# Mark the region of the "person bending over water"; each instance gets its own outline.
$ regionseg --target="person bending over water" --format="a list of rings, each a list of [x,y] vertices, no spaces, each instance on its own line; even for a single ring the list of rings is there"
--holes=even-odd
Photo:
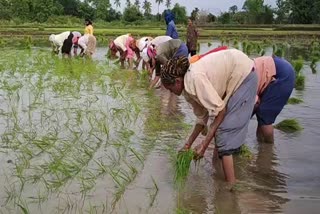
[[[155,78],[151,83],[149,87],[149,89],[153,88],[156,85],[160,78],[161,68],[161,66],[167,63],[167,61],[173,58],[182,57],[180,56],[188,57],[188,49],[185,43],[178,39],[171,39],[166,42],[163,42],[153,49],[150,50],[150,52],[149,56],[151,56],[152,64],[154,67],[150,68],[152,72],[154,68],[156,72],[156,76]]]
[[[205,139],[200,145],[195,148],[198,158],[202,158],[210,143],[214,138],[219,157],[222,161],[222,165],[226,181],[232,183],[236,182],[234,171],[233,154],[239,152],[240,146],[244,144],[250,119],[254,106],[258,82],[258,78],[256,72],[254,72],[254,62],[247,55],[240,51],[235,49],[230,49],[208,54],[197,61],[190,65],[187,57],[182,57],[170,59],[163,67],[161,71],[161,80],[164,87],[177,95],[183,94],[187,101],[192,105],[194,113],[197,118],[196,124],[187,142],[183,148],[189,150],[196,139],[206,126],[210,115],[215,117],[209,129]]]
[[[295,82],[295,73],[293,68],[291,64],[285,60],[278,57],[265,56],[263,57],[259,57],[254,60],[257,73],[259,79],[258,83],[259,83],[258,87],[255,107],[253,112],[256,116],[258,121],[257,133],[257,137],[259,141],[274,143],[274,135],[273,124],[287,102],[293,90]]]
[[[56,35],[55,34],[51,34],[49,37],[49,41],[52,43],[53,51],[54,53],[58,54],[60,53],[64,42],[70,35],[71,34],[70,31],[67,31]]]
[[[133,70],[133,61],[135,53],[137,57],[136,66],[139,64],[140,60],[140,51],[136,44],[136,42],[134,38],[129,34],[125,34],[116,38],[116,39],[109,44],[109,48],[111,55],[112,58],[116,57],[116,53],[119,52],[120,56],[121,68],[124,68],[124,64],[127,59],[128,62],[130,71],[131,70]]]
[[[85,35],[79,38],[78,43],[80,50],[81,48],[80,56],[83,57],[85,55],[91,58],[94,53],[95,53],[96,45],[96,38],[94,36],[87,34],[85,34]]]

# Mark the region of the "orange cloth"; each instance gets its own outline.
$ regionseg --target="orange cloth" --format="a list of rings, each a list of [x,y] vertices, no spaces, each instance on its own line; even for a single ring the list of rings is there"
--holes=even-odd
[[[222,46],[211,50],[204,54],[199,55],[195,55],[190,58],[189,60],[190,64],[194,63],[203,57],[211,53],[217,52],[222,50],[226,50],[229,48],[226,46]]]
[[[263,92],[270,83],[275,80],[274,76],[276,75],[276,69],[274,61],[272,57],[270,56],[262,56],[264,57],[259,57],[255,59],[254,58],[255,66],[255,70],[258,76],[258,87],[257,96],[258,96],[256,101],[260,100],[258,98]]]

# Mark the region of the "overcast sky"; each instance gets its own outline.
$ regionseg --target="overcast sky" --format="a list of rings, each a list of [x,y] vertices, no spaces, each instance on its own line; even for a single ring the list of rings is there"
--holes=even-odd
[[[216,15],[217,15],[221,12],[226,11],[232,6],[237,5],[239,9],[241,9],[245,0],[172,0],[172,8],[175,3],[186,6],[188,14],[190,14],[192,10],[196,7],[207,10],[212,13]],[[149,0],[152,4],[152,12],[156,14],[158,10],[158,6],[155,2],[155,0]],[[273,6],[274,7],[276,6],[275,2],[277,1],[275,0],[265,0],[265,4],[269,4]],[[126,0],[121,0],[121,8],[122,10],[125,6]],[[165,8],[165,4],[161,5],[160,6],[160,12],[162,12]],[[141,4],[145,0],[140,0]],[[113,4],[114,0],[110,0]],[[131,0],[132,4],[135,0]],[[164,0],[165,3],[166,0]]]

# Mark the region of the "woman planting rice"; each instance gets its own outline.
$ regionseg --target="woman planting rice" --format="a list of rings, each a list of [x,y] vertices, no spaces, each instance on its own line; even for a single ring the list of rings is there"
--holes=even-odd
[[[150,52],[149,56],[151,56],[153,68],[151,68],[151,72],[152,71],[154,67],[156,71],[156,76],[154,80],[150,83],[149,89],[153,88],[159,80],[160,78],[161,65],[163,65],[167,63],[167,61],[173,58],[177,58],[182,56],[187,57],[188,57],[188,49],[185,43],[178,39],[172,39],[170,40],[162,43],[150,51]]]
[[[259,82],[257,93],[256,102],[253,114],[257,114],[256,115],[258,121],[257,134],[258,140],[273,143],[274,141],[273,128],[272,124],[274,123],[276,118],[279,114],[288,100],[291,94],[294,87],[295,81],[295,73],[293,68],[290,63],[283,59],[278,57],[265,56],[254,59],[257,73],[259,79],[258,84]]]
[[[116,53],[119,52],[120,56],[121,68],[124,68],[124,64],[125,60],[128,60],[129,65],[129,69],[132,70],[133,68],[133,62],[134,54],[136,54],[137,58],[137,65],[140,61],[140,51],[136,44],[136,42],[134,38],[129,34],[125,34],[116,38],[116,39],[109,44],[109,46],[110,52],[112,57],[116,57]]]
[[[172,39],[170,36],[157,36],[159,37],[155,37],[152,41],[149,41],[145,47],[141,50],[141,56],[143,60],[146,64],[146,66],[150,76],[151,76],[153,71],[155,67],[155,58],[154,60],[155,54],[154,56],[155,51],[152,51],[161,44],[168,41]]]
[[[73,45],[73,50],[74,56],[77,56],[78,52],[77,54],[78,46],[78,41],[81,36],[82,36],[80,32],[74,31],[73,33],[72,31],[73,37],[72,41]]]
[[[254,71],[254,62],[246,55],[240,51],[231,49],[209,54],[190,65],[187,57],[174,58],[168,61],[163,67],[161,71],[161,80],[165,88],[178,95],[183,94],[188,102],[192,105],[194,112],[197,117],[197,122],[192,133],[183,149],[189,150],[193,143],[200,133],[205,127],[208,121],[209,115],[216,117],[210,126],[204,142],[196,148],[197,157],[202,157],[214,137],[219,156],[222,160],[222,164],[226,181],[234,184],[235,178],[232,154],[238,152],[246,137],[249,122],[254,106],[257,87],[257,75]]]
[[[79,38],[78,43],[79,46],[81,50],[80,55],[81,57],[85,55],[90,57],[94,54],[96,47],[96,38],[94,36],[87,34]]]
[[[54,52],[57,54],[59,54],[60,53],[64,42],[70,35],[70,31],[65,31],[67,32],[64,32],[60,34],[54,35],[56,34],[51,34],[49,37],[49,41],[52,43],[53,51]]]

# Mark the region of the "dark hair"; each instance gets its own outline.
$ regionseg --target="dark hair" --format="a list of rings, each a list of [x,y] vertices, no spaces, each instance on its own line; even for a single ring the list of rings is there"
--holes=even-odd
[[[189,61],[187,57],[182,56],[182,57],[175,58],[171,59],[164,65],[163,66],[161,70],[161,81],[165,84],[173,84],[175,83],[175,79],[179,77],[184,77],[184,76],[188,70],[188,69],[190,65]]]
[[[92,21],[89,19],[85,19],[85,22],[87,22],[86,25],[89,26],[87,25],[92,25]]]

